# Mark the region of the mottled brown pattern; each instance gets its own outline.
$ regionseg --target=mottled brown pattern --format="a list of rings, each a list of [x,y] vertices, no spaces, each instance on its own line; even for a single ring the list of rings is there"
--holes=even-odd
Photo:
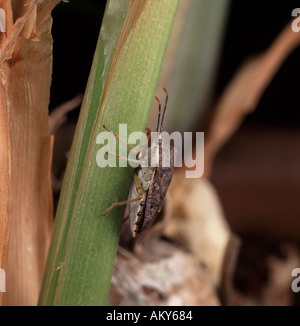
[[[160,145],[160,158],[159,163],[160,167],[155,168],[153,181],[150,185],[147,198],[145,211],[144,222],[142,230],[145,231],[151,227],[162,208],[164,199],[166,195],[169,186],[172,179],[174,168],[174,147],[170,145],[170,167],[161,167],[162,163],[162,151],[165,147]]]
[[[143,222],[144,221],[145,209],[143,205],[142,206],[143,201],[145,204],[147,197],[147,192],[145,192],[140,202],[139,203],[139,208],[138,213],[136,216],[135,228],[134,233],[134,237],[138,235],[142,230]],[[137,215],[139,214],[139,213],[143,214],[142,216]]]

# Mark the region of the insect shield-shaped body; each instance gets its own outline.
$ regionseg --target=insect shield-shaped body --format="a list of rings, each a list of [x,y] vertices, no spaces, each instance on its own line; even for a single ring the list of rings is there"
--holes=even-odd
[[[143,164],[136,168],[134,175],[134,181],[130,193],[129,200],[114,204],[101,216],[105,216],[112,208],[120,205],[129,204],[129,214],[130,226],[133,237],[149,229],[153,224],[162,208],[164,200],[173,175],[174,167],[174,149],[172,145],[164,143],[162,138],[163,122],[168,100],[168,94],[165,88],[166,95],[166,99],[162,117],[161,114],[161,105],[159,99],[155,97],[158,102],[159,110],[157,128],[155,133],[148,133],[148,142],[147,147],[142,149],[138,155],[139,162],[145,162],[145,155],[147,163],[145,167]],[[154,167],[150,166],[152,162],[156,162]]]
[[[140,201],[130,203],[129,217],[131,230],[134,238],[140,233],[149,229],[156,219],[162,208],[165,197],[173,175],[174,167],[174,150],[173,146],[168,147],[162,140],[161,131],[159,128],[157,140],[157,149],[148,147],[148,155],[149,167],[139,167],[135,170],[134,179],[134,183],[130,195],[130,199],[140,198]],[[151,167],[150,163],[152,157],[152,161],[157,160],[157,167]],[[169,166],[164,167],[162,163],[165,161],[169,162]],[[149,141],[149,145],[154,143],[150,137]],[[163,161],[163,155],[168,155]],[[153,160],[153,154],[156,158]]]

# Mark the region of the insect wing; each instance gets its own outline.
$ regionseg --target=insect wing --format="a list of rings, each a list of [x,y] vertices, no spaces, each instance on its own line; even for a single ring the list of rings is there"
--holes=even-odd
[[[148,194],[146,203],[144,221],[143,227],[143,231],[145,231],[151,227],[151,226],[154,222],[162,206],[161,197],[160,190],[159,192],[160,186],[160,179],[157,169],[155,169],[153,173],[151,182],[150,186],[148,190]]]
[[[161,167],[155,168],[152,178],[148,193],[145,211],[145,214],[143,227],[143,231],[146,231],[155,221],[158,215],[162,208],[165,197],[169,186],[171,182],[174,170],[174,149],[172,145],[170,148],[170,167]],[[161,159],[160,162],[161,165]]]

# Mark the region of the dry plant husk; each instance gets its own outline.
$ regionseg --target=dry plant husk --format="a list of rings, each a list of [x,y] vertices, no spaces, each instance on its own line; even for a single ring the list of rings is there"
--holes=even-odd
[[[212,186],[208,180],[195,180],[185,179],[181,171],[176,171],[164,205],[163,211],[157,222],[150,231],[133,242],[128,236],[128,225],[124,225],[118,254],[113,275],[110,299],[110,305],[220,305],[219,292],[224,275],[230,282],[234,269],[235,260],[239,247],[239,240],[235,241],[233,247],[231,239],[232,234],[224,218],[218,198]],[[224,297],[226,301],[229,297],[230,293],[227,288]],[[230,253],[228,250],[230,242]],[[230,266],[225,266],[230,262]]]
[[[290,22],[281,32],[269,47],[263,53],[247,59],[238,70],[233,78],[227,86],[213,110],[213,114],[205,143],[205,165],[206,169],[205,174],[208,178],[214,159],[217,153],[232,136],[242,123],[248,113],[254,111],[262,95],[286,59],[291,53],[300,43],[300,34],[292,32]]]
[[[49,133],[48,118],[48,109],[52,68],[51,10],[59,1],[41,1],[11,1],[0,1],[0,7],[6,10],[6,33],[1,33],[0,38],[1,53],[0,62],[0,125],[1,171],[0,183],[1,187],[0,218],[0,236],[1,266],[6,272],[6,292],[3,298],[3,305],[36,305],[52,226],[52,200],[50,178],[50,171],[52,147],[52,139]]]

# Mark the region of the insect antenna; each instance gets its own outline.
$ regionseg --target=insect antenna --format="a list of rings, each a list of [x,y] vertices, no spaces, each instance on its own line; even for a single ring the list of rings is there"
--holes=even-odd
[[[163,88],[164,92],[165,90],[166,96],[165,103],[163,112],[160,126],[160,131],[163,131],[163,123],[164,119],[167,106],[168,102],[168,93],[166,89],[167,88]]]
[[[161,104],[159,99],[157,99],[159,98],[155,96],[156,102],[157,100],[159,107],[158,105],[159,111],[157,125],[157,129],[155,130],[160,131],[160,127],[159,129],[160,124],[161,110]]]

